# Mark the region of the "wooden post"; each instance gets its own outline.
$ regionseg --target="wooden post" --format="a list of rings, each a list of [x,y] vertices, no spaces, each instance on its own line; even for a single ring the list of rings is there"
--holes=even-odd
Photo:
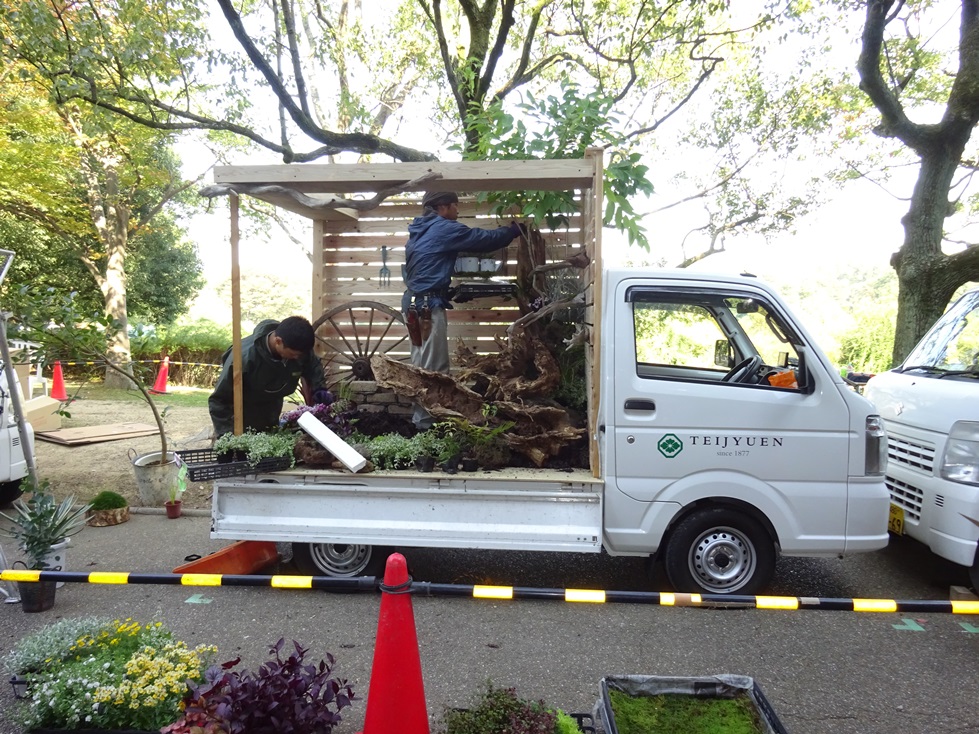
[[[311,252],[312,274],[311,297],[311,311],[310,320],[313,324],[325,311],[325,285],[324,242],[325,232],[324,219],[315,219],[312,223],[312,245]],[[323,357],[323,348],[321,343],[318,339],[314,345],[314,350],[318,356]]]
[[[231,193],[229,198],[231,227],[230,233],[231,251],[231,275],[233,343],[232,348],[233,386],[234,434],[240,436],[243,432],[243,391],[242,368],[241,331],[240,315],[241,311],[239,249],[239,196],[235,193]]]
[[[591,250],[591,263],[586,273],[586,281],[591,283],[590,293],[586,291],[586,303],[590,299],[593,305],[585,311],[585,322],[590,324],[590,339],[586,348],[586,375],[589,398],[588,403],[589,461],[593,476],[597,478],[602,475],[601,458],[598,448],[598,426],[600,418],[598,411],[601,383],[601,341],[603,277],[602,250],[601,246],[604,208],[603,199],[603,181],[604,175],[603,148],[589,148],[584,156],[593,166],[593,179],[591,189],[582,191],[584,245]]]

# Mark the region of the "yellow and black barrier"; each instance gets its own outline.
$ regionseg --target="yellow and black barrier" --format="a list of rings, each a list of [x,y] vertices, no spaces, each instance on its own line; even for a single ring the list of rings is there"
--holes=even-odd
[[[419,596],[436,597],[440,596],[498,600],[544,600],[583,603],[630,603],[677,607],[726,608],[781,610],[807,610],[863,612],[942,613],[979,615],[979,600],[909,600],[696,594],[665,592],[619,591],[452,584],[411,581],[407,592]],[[280,589],[315,589],[339,592],[376,592],[380,590],[380,580],[372,576],[348,578],[290,575],[243,575],[188,573],[182,574],[160,574],[117,572],[92,572],[88,573],[23,570],[5,570],[0,573],[0,581],[19,582],[59,581],[65,582],[116,585],[148,584],[153,585],[268,587]]]

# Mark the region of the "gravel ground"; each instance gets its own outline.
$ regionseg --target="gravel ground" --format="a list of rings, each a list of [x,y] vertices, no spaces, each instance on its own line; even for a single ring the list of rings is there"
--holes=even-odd
[[[88,500],[101,490],[112,490],[126,497],[134,507],[139,505],[135,474],[129,455],[130,448],[138,455],[161,451],[159,436],[147,436],[69,447],[41,440],[34,441],[39,478],[48,480],[56,497],[74,495],[80,500]],[[70,428],[132,422],[155,425],[149,406],[142,402],[78,399],[67,408],[71,416],[63,420],[61,428]],[[173,449],[209,448],[210,421],[206,407],[170,406],[166,416],[167,433]],[[210,482],[190,484],[182,499],[186,509],[210,509]]]

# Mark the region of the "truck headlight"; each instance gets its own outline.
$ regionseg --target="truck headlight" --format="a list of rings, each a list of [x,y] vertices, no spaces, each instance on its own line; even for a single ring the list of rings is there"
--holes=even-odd
[[[865,457],[865,475],[884,475],[887,464],[887,441],[883,421],[879,415],[871,415],[866,418],[865,437],[866,446]]]
[[[955,482],[973,485],[979,485],[979,422],[967,421],[957,421],[951,428],[942,461],[941,470],[941,476],[946,479]]]

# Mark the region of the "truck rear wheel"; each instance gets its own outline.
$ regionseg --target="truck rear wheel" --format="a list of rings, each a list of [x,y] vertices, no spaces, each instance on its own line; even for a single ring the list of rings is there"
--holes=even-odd
[[[320,543],[293,543],[293,560],[300,572],[304,574],[343,578],[376,575],[382,574],[388,554],[388,549],[377,546],[358,544]]]
[[[976,558],[973,564],[969,569],[969,579],[972,586],[973,590],[979,593],[979,551],[977,552]]]
[[[664,564],[669,581],[678,592],[753,595],[765,588],[774,574],[775,558],[775,545],[767,531],[757,520],[739,511],[723,507],[714,507],[695,511],[681,521],[671,533],[666,545]]]
[[[12,481],[0,482],[0,509],[6,508],[19,498],[22,493],[21,487],[22,479],[18,479]]]

